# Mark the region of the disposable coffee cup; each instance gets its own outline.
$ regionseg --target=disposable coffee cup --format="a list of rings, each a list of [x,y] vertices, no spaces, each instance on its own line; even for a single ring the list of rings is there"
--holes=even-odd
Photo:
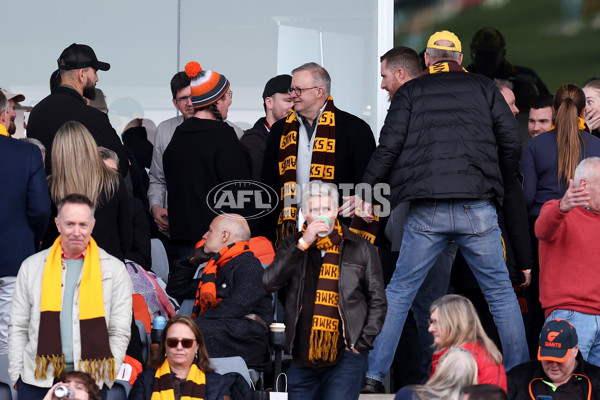
[[[326,226],[330,226],[330,221],[329,217],[325,216],[318,216],[314,219],[322,219],[328,225]],[[327,232],[319,232],[317,235],[320,237],[327,237],[329,233]]]
[[[270,326],[270,330],[273,332],[284,332],[285,330],[285,324],[283,323],[272,323]]]

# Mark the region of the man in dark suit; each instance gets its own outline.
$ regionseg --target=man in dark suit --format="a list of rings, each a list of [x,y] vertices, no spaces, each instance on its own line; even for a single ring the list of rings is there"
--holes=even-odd
[[[7,353],[6,340],[11,299],[18,270],[23,260],[34,253],[38,247],[50,217],[50,199],[40,150],[34,145],[10,138],[8,134],[12,111],[12,107],[4,93],[0,91],[0,194],[0,263],[0,353]]]

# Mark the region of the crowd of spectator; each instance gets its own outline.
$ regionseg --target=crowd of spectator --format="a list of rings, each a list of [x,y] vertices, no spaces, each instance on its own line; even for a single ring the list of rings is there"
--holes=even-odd
[[[0,355],[8,353],[10,382],[24,399],[58,399],[60,390],[72,390],[80,398],[105,399],[118,378],[133,383],[129,399],[227,399],[241,395],[235,383],[215,372],[210,359],[240,356],[249,368],[262,368],[271,361],[270,327],[285,322],[283,346],[290,357],[284,365],[290,399],[357,399],[361,393],[397,392],[396,399],[600,399],[600,276],[593,265],[600,255],[600,79],[562,84],[553,95],[533,69],[511,64],[506,58],[506,43],[501,32],[488,26],[476,32],[470,44],[472,63],[464,68],[461,40],[450,31],[435,31],[422,54],[400,45],[381,56],[381,89],[388,91],[390,104],[378,145],[367,122],[335,106],[329,71],[312,61],[267,81],[262,96],[265,114],[246,133],[227,119],[235,82],[193,60],[170,79],[172,102],[179,115],[160,123],[151,142],[141,121],[134,118],[121,133],[114,130],[103,107],[96,108],[98,71],[109,71],[111,64],[99,61],[92,47],[74,43],[62,51],[51,79],[51,92],[30,111],[25,140],[14,139],[15,106],[26,96],[0,89],[0,328]],[[142,359],[140,333],[134,321],[169,319],[146,362]],[[155,250],[166,254],[168,276],[158,277]],[[519,124],[518,114],[528,116],[526,129]],[[142,289],[142,280],[151,282],[149,293]],[[391,370],[391,383],[383,384]]]

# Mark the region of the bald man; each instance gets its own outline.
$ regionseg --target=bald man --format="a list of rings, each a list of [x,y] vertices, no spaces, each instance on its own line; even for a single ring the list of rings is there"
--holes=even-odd
[[[208,230],[194,252],[186,259],[176,262],[169,278],[167,291],[170,295],[179,299],[195,299],[192,315],[202,332],[210,357],[221,357],[240,356],[249,364],[261,364],[269,358],[268,337],[268,327],[272,321],[272,297],[262,286],[263,267],[260,262],[249,249],[250,229],[247,222],[242,216],[235,214],[222,214],[213,219]],[[194,279],[199,266],[203,268],[199,278]]]

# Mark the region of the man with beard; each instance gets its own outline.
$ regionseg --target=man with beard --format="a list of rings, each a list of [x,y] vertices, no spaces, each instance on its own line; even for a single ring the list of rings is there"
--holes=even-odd
[[[27,136],[40,140],[47,150],[48,155],[52,153],[52,143],[57,130],[65,123],[72,120],[82,123],[90,132],[98,145],[108,148],[116,152],[120,159],[119,171],[126,175],[128,168],[128,159],[126,151],[116,132],[111,125],[106,114],[92,107],[88,106],[85,99],[93,100],[95,96],[95,86],[98,81],[97,70],[108,71],[111,65],[98,60],[92,48],[86,45],[73,43],[63,51],[57,61],[61,80],[61,85],[52,89],[51,94],[38,103],[32,110],[28,121]],[[48,157],[46,164],[46,173],[51,174],[51,157]]]
[[[15,94],[7,92],[4,88],[0,88],[0,90],[6,97],[8,101],[8,109],[10,118],[9,122],[9,126],[7,127],[7,131],[10,136],[14,135],[16,131],[15,120],[16,116],[15,107],[16,104],[25,100],[25,96],[21,94]]]

